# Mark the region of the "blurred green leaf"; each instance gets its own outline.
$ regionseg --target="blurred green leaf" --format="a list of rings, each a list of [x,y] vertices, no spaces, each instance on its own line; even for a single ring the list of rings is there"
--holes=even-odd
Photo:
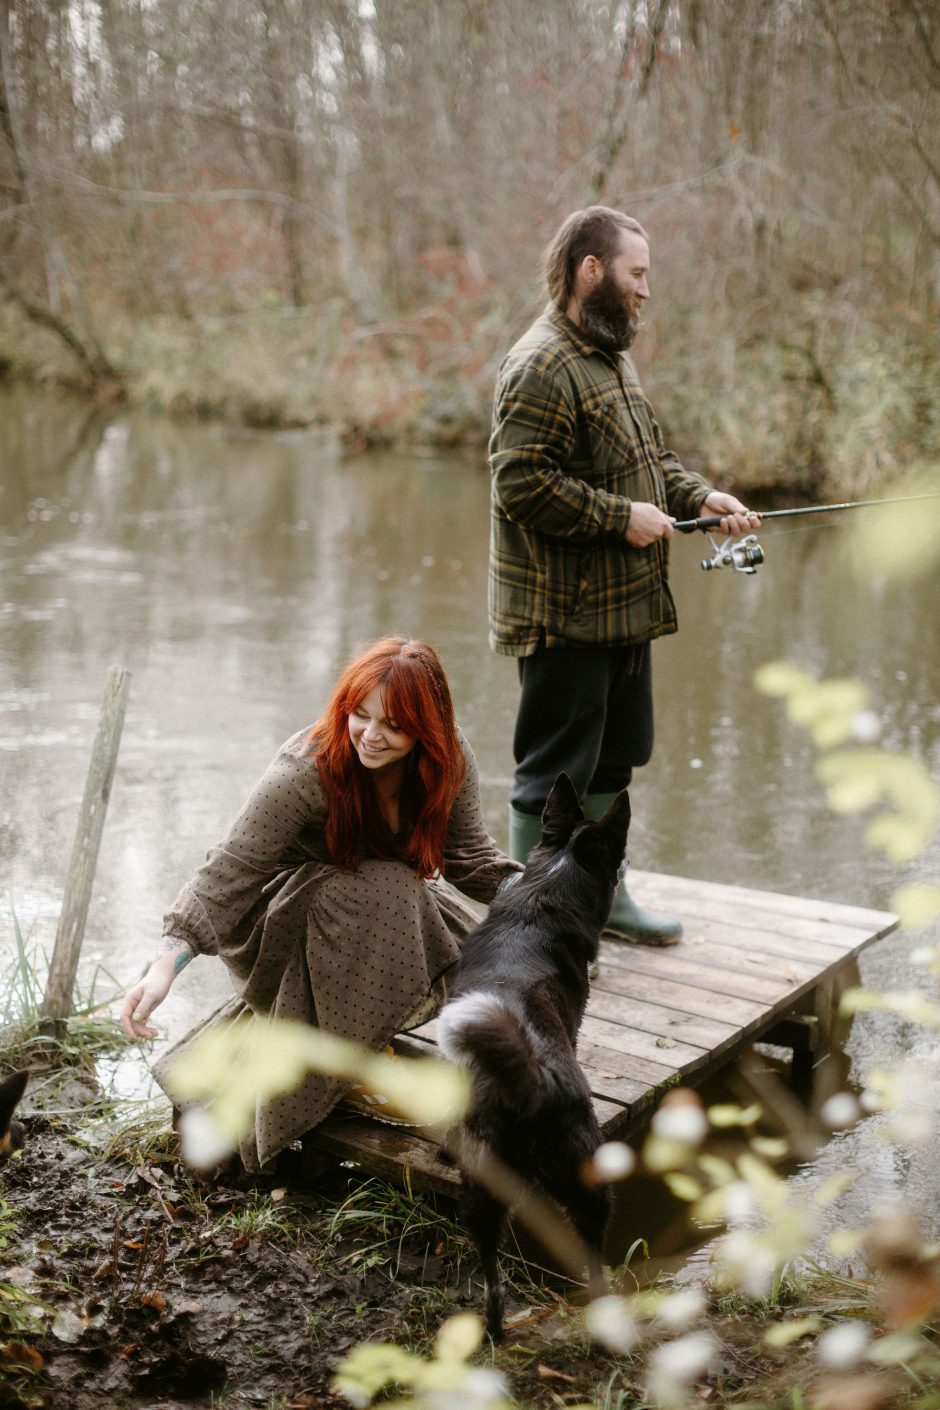
[[[910,882],[900,887],[893,895],[891,905],[900,917],[902,926],[908,929],[918,929],[926,927],[940,914],[940,886],[928,883]]]
[[[784,1348],[803,1337],[815,1333],[822,1325],[820,1319],[815,1316],[792,1319],[778,1323],[766,1331],[763,1340],[766,1346],[776,1349]]]
[[[442,1361],[455,1361],[464,1362],[478,1350],[483,1341],[484,1331],[482,1320],[475,1314],[469,1312],[453,1316],[442,1325],[435,1340],[435,1356]]]
[[[764,663],[755,673],[755,686],[762,693],[772,696],[789,696],[811,687],[814,683],[813,678],[792,663],[785,661]]]
[[[816,773],[822,784],[827,788],[830,805],[840,813],[860,812],[883,800],[895,809],[895,814],[874,819],[866,831],[866,839],[896,862],[910,861],[923,851],[940,822],[940,791],[923,764],[908,756],[892,756],[876,748],[869,747],[830,754],[818,761]]]
[[[308,1070],[356,1081],[369,1090],[386,1094],[398,1113],[421,1125],[446,1125],[459,1119],[466,1107],[470,1080],[464,1071],[436,1058],[412,1059],[386,1057],[298,1022],[253,1018],[209,1028],[171,1067],[168,1073],[168,1087],[172,1096],[181,1102],[205,1104],[220,1127],[237,1141],[251,1128],[257,1105],[296,1088]]]
[[[901,581],[922,577],[940,565],[940,499],[926,499],[918,504],[895,504],[858,514],[847,527],[844,548],[851,569],[862,577],[871,577],[873,571],[882,576]],[[885,497],[895,494],[931,494],[937,490],[936,472],[899,485],[888,486]]]

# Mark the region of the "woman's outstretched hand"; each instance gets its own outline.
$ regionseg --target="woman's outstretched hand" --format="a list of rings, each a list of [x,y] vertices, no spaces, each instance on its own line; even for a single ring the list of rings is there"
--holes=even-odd
[[[153,963],[144,977],[125,996],[120,1013],[120,1024],[129,1038],[151,1038],[157,1036],[157,1030],[147,1024],[152,1013],[166,997],[175,978],[173,953],[160,955]]]

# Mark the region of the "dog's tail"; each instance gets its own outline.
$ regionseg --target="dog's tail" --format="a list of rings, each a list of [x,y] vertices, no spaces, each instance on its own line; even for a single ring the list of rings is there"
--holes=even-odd
[[[488,1081],[495,1096],[504,1104],[523,1114],[529,1114],[538,1106],[541,1094],[541,1078],[539,1066],[525,1025],[508,1007],[492,994],[482,991],[472,991],[446,1004],[437,1019],[437,1041],[442,1054],[454,1062],[470,1068],[477,1077]]]

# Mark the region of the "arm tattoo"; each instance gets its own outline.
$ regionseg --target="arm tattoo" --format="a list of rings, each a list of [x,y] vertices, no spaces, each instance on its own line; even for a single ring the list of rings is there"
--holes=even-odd
[[[181,938],[172,936],[164,936],[162,946],[163,952],[179,951],[174,961],[173,968],[174,977],[178,975],[191,961],[195,957],[195,953],[187,941]]]

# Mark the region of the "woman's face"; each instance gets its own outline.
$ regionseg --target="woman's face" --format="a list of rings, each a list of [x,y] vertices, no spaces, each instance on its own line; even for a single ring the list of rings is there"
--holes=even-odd
[[[401,762],[414,748],[416,739],[403,732],[396,722],[387,717],[384,697],[379,687],[375,687],[348,715],[348,729],[351,741],[363,766],[374,771],[382,770],[390,765]]]

